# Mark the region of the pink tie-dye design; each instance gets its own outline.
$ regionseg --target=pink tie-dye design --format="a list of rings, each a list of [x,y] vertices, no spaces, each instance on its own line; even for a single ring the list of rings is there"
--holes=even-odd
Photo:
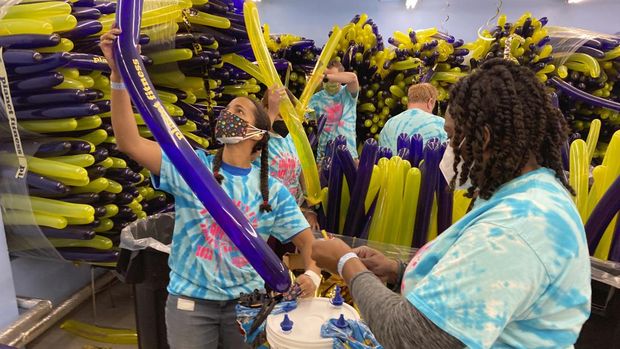
[[[344,127],[344,120],[342,120],[343,108],[343,104],[339,103],[333,103],[325,108],[326,119],[327,117],[326,123],[324,127],[324,132],[332,132],[335,127]]]
[[[197,247],[195,255],[199,258],[211,261],[215,258],[218,264],[223,262],[225,255],[229,255],[233,265],[239,268],[249,265],[249,263],[237,248],[230,240],[223,230],[214,220],[208,225],[201,222],[200,228],[205,240],[205,244]],[[235,204],[244,214],[248,219],[254,228],[257,228],[258,222],[255,212],[251,210],[248,206],[237,200],[233,200]],[[201,216],[208,214],[208,210],[205,209],[200,212]]]
[[[272,159],[270,163],[270,168],[271,170],[270,175],[280,181],[289,191],[295,198],[299,189],[296,185],[298,180],[297,175],[297,169],[301,166],[299,159],[290,153],[282,153],[280,157]]]
[[[409,263],[405,270],[405,274],[414,269],[425,252],[432,244],[434,242],[429,242],[417,251],[415,255]],[[405,285],[404,278],[401,284],[401,293],[405,292],[404,291]]]

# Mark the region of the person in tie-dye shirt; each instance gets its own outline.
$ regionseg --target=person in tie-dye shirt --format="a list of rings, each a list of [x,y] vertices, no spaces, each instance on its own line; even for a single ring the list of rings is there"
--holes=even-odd
[[[424,143],[436,137],[442,143],[448,139],[444,127],[444,119],[432,113],[436,103],[438,93],[435,87],[428,83],[419,83],[411,86],[408,91],[408,110],[390,118],[385,124],[379,136],[379,145],[391,149],[393,154],[398,154],[397,141],[398,137],[402,134],[406,134],[410,136],[417,134],[421,135]]]
[[[279,109],[282,98],[285,98],[285,93],[292,102],[296,99],[288,89],[272,87],[265,92],[262,101],[263,106],[267,109],[272,125],[270,130],[269,153],[269,159],[268,159],[271,176],[277,179],[286,187],[296,200],[313,231],[317,233],[320,229],[317,217],[317,213],[308,206],[305,201],[302,184],[302,170],[301,163],[291,136],[280,114]],[[296,250],[292,243],[283,244],[276,239],[272,237],[268,241],[269,244],[279,257],[287,253],[292,253]]]
[[[356,74],[351,72],[345,72],[342,64],[339,61],[335,60],[328,64],[323,85],[323,89],[312,96],[309,103],[309,107],[314,110],[317,117],[323,115],[326,117],[326,123],[320,135],[317,150],[317,163],[321,164],[328,142],[335,140],[337,136],[341,135],[346,138],[348,149],[354,159],[358,158],[356,139],[357,100],[360,88]]]
[[[313,248],[313,257],[319,266],[331,271],[340,270],[362,315],[377,338],[387,348],[538,348],[542,349],[573,348],[582,326],[590,314],[591,288],[589,255],[583,224],[571,197],[574,192],[567,182],[562,167],[561,148],[569,133],[566,121],[559,110],[553,106],[543,86],[530,69],[500,58],[488,61],[470,75],[456,83],[451,94],[445,127],[451,142],[439,168],[452,186],[467,189],[467,195],[476,199],[472,211],[418,251],[415,257],[407,264],[387,258],[377,251],[366,247],[352,251],[342,240],[316,241]],[[379,277],[392,286],[392,290],[385,287]]]
[[[169,264],[171,270],[168,288],[169,295],[166,307],[168,341],[172,349],[215,348],[245,348],[244,340],[238,330],[235,307],[240,294],[264,289],[264,282],[189,187],[158,143],[141,137],[134,117],[129,95],[124,87],[118,85],[111,92],[111,119],[119,149],[149,170],[155,187],[173,195],[175,200],[175,222]],[[284,242],[292,241],[299,249],[305,263],[306,273],[296,278],[304,297],[312,296],[320,281],[319,270],[310,256],[314,237],[294,198],[281,183],[269,175],[268,158],[268,144],[271,122],[263,106],[246,97],[233,99],[218,117],[215,129],[217,139],[225,145],[213,156],[197,149],[197,156],[211,171],[226,193],[264,239],[273,236]],[[113,29],[101,37],[101,46],[111,68],[111,80],[120,85],[121,79],[114,61],[113,43],[120,30]],[[252,166],[252,158],[257,152],[261,152],[262,162],[261,167]]]

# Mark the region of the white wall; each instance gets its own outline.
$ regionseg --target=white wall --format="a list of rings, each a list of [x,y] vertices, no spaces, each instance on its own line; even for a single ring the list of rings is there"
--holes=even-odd
[[[405,10],[404,0],[262,0],[258,5],[262,22],[269,24],[272,33],[292,33],[316,40],[318,45],[323,45],[333,25],[344,26],[355,14],[366,13],[377,23],[386,43],[388,38],[397,30],[403,31],[410,27],[417,29],[443,25],[444,29],[456,37],[469,41],[475,39],[477,29],[496,13],[497,1],[493,0],[420,0],[415,10]],[[620,32],[620,22],[618,18],[620,11],[620,0],[587,0],[578,4],[567,4],[565,0],[503,0],[502,13],[506,13],[509,21],[515,20],[526,11],[530,11],[537,18],[548,16],[550,25],[579,27],[599,32],[610,33]],[[444,22],[449,14],[449,21]]]

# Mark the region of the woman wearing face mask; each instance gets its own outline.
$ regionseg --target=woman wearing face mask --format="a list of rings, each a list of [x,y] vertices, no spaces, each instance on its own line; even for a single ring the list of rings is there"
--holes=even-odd
[[[122,83],[114,61],[113,42],[121,31],[113,29],[101,37],[101,47],[110,65],[112,86],[111,106],[112,122],[118,147],[152,172],[154,186],[175,196],[176,216],[169,264],[171,269],[166,316],[168,339],[171,348],[187,349],[200,348],[246,348],[236,322],[235,305],[240,294],[263,288],[264,283],[190,189],[157,143],[141,137],[134,118],[129,96]],[[267,163],[270,120],[263,107],[247,98],[235,98],[222,112],[216,124],[216,136],[224,145],[214,157],[200,150],[196,153],[212,172],[217,180],[262,237],[274,236],[284,242],[293,241],[303,256],[307,272],[297,279],[304,296],[312,296],[320,281],[319,270],[310,257],[313,235],[294,199],[283,185],[269,176]],[[251,165],[253,155],[262,151],[262,165],[260,169]]]
[[[571,190],[563,174],[560,149],[568,134],[566,122],[559,110],[553,107],[544,87],[530,69],[496,58],[456,83],[452,91],[445,126],[450,142],[440,168],[452,185],[467,186],[467,196],[476,198],[472,210],[433,241],[424,246],[407,266],[368,248],[353,250],[340,240],[317,241],[313,248],[313,256],[319,266],[340,273],[351,288],[353,298],[379,341],[387,348],[572,348],[590,312],[590,274],[589,257],[583,225],[571,198]],[[390,284],[400,295],[385,287],[379,277]]]

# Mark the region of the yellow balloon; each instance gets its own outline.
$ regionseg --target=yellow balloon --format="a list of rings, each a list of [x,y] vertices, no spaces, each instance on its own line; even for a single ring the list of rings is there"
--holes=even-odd
[[[76,119],[72,118],[68,119],[44,120],[24,121],[20,121],[19,124],[24,128],[30,131],[40,133],[50,133],[65,132],[74,131],[77,127],[78,124]]]
[[[75,68],[61,68],[56,70],[63,75],[66,78],[77,79],[75,80],[79,79],[80,75],[79,70]]]
[[[84,117],[77,119],[77,125],[75,129],[75,131],[82,131],[95,129],[102,125],[102,121],[100,117],[95,115],[96,116],[90,116]]]
[[[81,167],[50,160],[27,156],[28,166],[30,171],[45,176],[57,178],[70,179],[80,181],[86,180],[88,184],[88,174],[86,170]]]
[[[587,158],[586,163],[590,164],[592,160],[596,146],[598,142],[601,126],[601,121],[598,119],[596,119],[591,122],[589,131],[586,142],[587,144]]]
[[[40,17],[44,20],[45,16],[62,15],[67,15],[71,13],[71,5],[67,3],[55,1],[49,1],[45,2],[41,2],[32,4],[20,4],[9,6],[3,19],[13,19],[17,18],[26,19],[34,17]]]
[[[46,21],[37,19],[25,19],[22,18],[18,19],[0,19],[0,36],[11,35],[30,34],[34,34],[51,35],[54,31],[52,25]]]
[[[402,61],[396,62],[392,64],[392,68],[395,70],[406,70],[415,68],[419,67],[422,63],[422,61],[417,58],[408,57],[408,58]]]
[[[75,89],[84,90],[85,88],[84,84],[78,80],[73,79],[65,77],[62,83],[54,87],[54,89]]]
[[[365,200],[365,208],[364,212],[366,213],[369,211],[372,204],[380,188],[383,174],[383,168],[374,164],[371,179],[369,185],[368,191]]]
[[[95,83],[94,79],[88,76],[84,75],[80,76],[78,76],[77,79],[79,81],[83,84],[85,88],[91,88],[93,87]]]
[[[338,43],[342,37],[343,31],[337,26],[335,26],[316,63],[310,78],[307,82],[305,87],[299,100],[299,104],[297,106],[297,116],[303,116],[309,103],[310,99],[322,81],[325,70],[335,52]],[[350,29],[353,25],[347,25],[344,30]]]
[[[111,168],[113,164],[113,160],[109,157],[104,160],[103,160],[99,163],[96,165],[100,165],[104,167],[105,168]]]
[[[73,50],[74,46],[73,42],[71,40],[64,38],[62,38],[60,42],[60,43],[55,46],[47,47],[37,48],[37,51],[43,53],[67,52],[69,52]],[[68,87],[66,88],[70,88],[72,87]]]
[[[97,235],[92,239],[88,240],[70,239],[60,239],[50,238],[49,240],[54,247],[60,248],[67,247],[71,247],[92,248],[100,250],[109,250],[113,247],[113,243],[109,238]]]
[[[292,137],[298,156],[301,161],[306,193],[306,199],[310,205],[317,205],[321,200],[321,188],[316,164],[313,153],[304,129],[290,100],[285,97],[280,106],[280,111]],[[270,54],[268,50],[262,33],[256,4],[252,2],[244,2],[244,16],[248,33],[253,50],[258,62],[259,68],[267,81],[269,86],[284,87],[275,68]]]
[[[108,136],[107,132],[105,130],[99,129],[86,134],[81,136],[80,135],[80,139],[91,143],[95,146],[96,146],[102,143]]]
[[[580,139],[573,142],[570,147],[570,176],[569,181],[576,193],[574,200],[583,222],[585,223],[587,212],[589,162],[587,162],[588,156],[587,145],[585,141]]]
[[[48,23],[52,24],[54,32],[62,32],[69,31],[75,28],[77,24],[77,19],[73,16],[69,14],[59,14],[61,15],[45,16],[45,19]]]
[[[226,29],[230,28],[231,24],[229,19],[224,17],[214,15],[198,11],[196,11],[197,13],[193,15],[188,17],[190,23],[208,26],[221,29]]]
[[[67,219],[61,216],[56,215],[52,215],[40,213],[34,213],[25,211],[11,210],[6,210],[3,216],[4,223],[7,225],[32,225],[32,220],[34,217],[34,223],[40,226],[44,226],[53,228],[58,229],[62,229],[66,228],[67,224]]]
[[[193,55],[192,50],[188,49],[171,49],[167,50],[159,51],[148,54],[150,59],[152,59],[154,64],[164,64],[169,63],[191,59]]]
[[[399,231],[397,243],[402,246],[411,246],[413,236],[413,232],[417,211],[418,200],[421,181],[421,173],[418,168],[412,167],[407,172],[403,197],[403,210],[401,214],[401,227]]]
[[[106,328],[91,325],[73,320],[67,320],[61,324],[60,328],[72,334],[98,342],[103,343],[121,344],[136,345],[138,342],[137,332],[133,330]]]
[[[114,204],[108,204],[104,206],[106,213],[102,218],[108,218],[116,216],[118,214],[119,210],[118,206]]]
[[[78,155],[71,155],[46,158],[49,160],[56,161],[80,167],[89,167],[95,163],[95,159],[92,155],[88,154],[80,154]]]
[[[176,94],[164,91],[158,90],[157,89],[157,94],[160,99],[164,102],[171,103],[175,103],[178,101],[178,97]]]
[[[121,193],[123,190],[122,185],[115,181],[110,179],[108,179],[109,183],[108,187],[105,190],[105,191],[116,194]]]
[[[72,188],[71,192],[72,194],[89,193],[98,193],[107,189],[109,185],[109,180],[105,178],[99,178],[92,180],[85,186]]]
[[[113,221],[108,218],[102,218],[99,225],[92,230],[96,232],[97,233],[101,233],[109,231],[113,229],[114,225]]]
[[[92,223],[94,220],[94,216],[89,216],[91,217],[64,217],[67,219],[67,223],[70,225],[84,225]]]

